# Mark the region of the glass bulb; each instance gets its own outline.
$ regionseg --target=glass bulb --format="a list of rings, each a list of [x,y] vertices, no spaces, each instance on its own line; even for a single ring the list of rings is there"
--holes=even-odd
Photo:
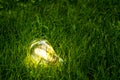
[[[53,48],[47,40],[35,40],[31,43],[30,48],[28,54],[29,56],[28,60],[30,58],[35,66],[39,65],[37,64],[42,64],[47,65],[49,63],[53,63],[53,64],[58,62],[59,63],[63,62],[63,59],[58,56],[55,52]]]

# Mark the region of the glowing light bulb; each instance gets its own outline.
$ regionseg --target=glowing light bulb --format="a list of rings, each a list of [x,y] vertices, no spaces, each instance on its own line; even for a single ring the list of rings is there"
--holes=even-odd
[[[55,52],[53,48],[47,40],[36,40],[32,42],[29,49],[27,58],[25,59],[27,62],[29,67],[29,63],[33,63],[31,64],[36,66],[40,64],[41,65],[48,65],[50,63],[54,64],[55,63],[62,63],[63,61],[63,59],[58,56]]]

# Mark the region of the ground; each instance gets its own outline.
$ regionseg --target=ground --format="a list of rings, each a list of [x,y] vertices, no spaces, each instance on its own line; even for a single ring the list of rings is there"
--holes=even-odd
[[[27,1],[21,0],[0,0],[0,57],[0,80],[120,80],[120,75],[119,77],[120,71],[119,67],[120,65],[120,11],[119,6],[120,1],[116,0],[102,0],[98,1],[94,0],[25,0]],[[23,61],[27,55],[27,50],[31,41],[32,41],[38,38],[47,39],[51,44],[58,55],[62,57],[65,62],[65,64],[59,68],[50,67],[48,68],[38,67],[37,71],[33,69],[34,68],[29,69],[25,67]]]

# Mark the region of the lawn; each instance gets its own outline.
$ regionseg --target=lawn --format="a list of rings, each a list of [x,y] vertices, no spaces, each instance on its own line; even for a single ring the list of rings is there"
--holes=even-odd
[[[120,30],[120,0],[101,0],[100,1],[94,0],[25,0],[27,1],[21,0],[0,0],[0,80],[120,80],[120,75],[119,77],[120,71]],[[46,39],[50,42],[54,49],[57,54],[64,60],[64,64],[62,66],[58,67],[55,66],[45,67],[38,66],[37,68],[27,68],[24,64],[24,60],[27,55],[27,51],[29,46],[31,42],[38,38],[42,39]]]

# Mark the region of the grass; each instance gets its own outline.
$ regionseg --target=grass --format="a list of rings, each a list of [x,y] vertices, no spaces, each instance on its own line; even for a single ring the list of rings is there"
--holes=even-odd
[[[0,53],[0,80],[119,80],[120,78],[119,73],[120,75],[120,68],[119,70],[120,62],[120,18],[119,1],[115,0],[103,0],[99,1],[93,0],[83,0],[85,1],[77,0],[39,0],[33,1],[35,0],[27,1],[19,0],[17,1],[13,0],[6,1],[8,0],[0,0]],[[25,59],[28,47],[30,42],[37,38],[44,38],[48,40],[52,44],[54,49],[55,49],[56,53],[62,57],[66,64],[65,64],[59,68],[49,67],[48,68],[38,67],[37,70],[31,69],[27,69],[23,63],[24,58]]]

